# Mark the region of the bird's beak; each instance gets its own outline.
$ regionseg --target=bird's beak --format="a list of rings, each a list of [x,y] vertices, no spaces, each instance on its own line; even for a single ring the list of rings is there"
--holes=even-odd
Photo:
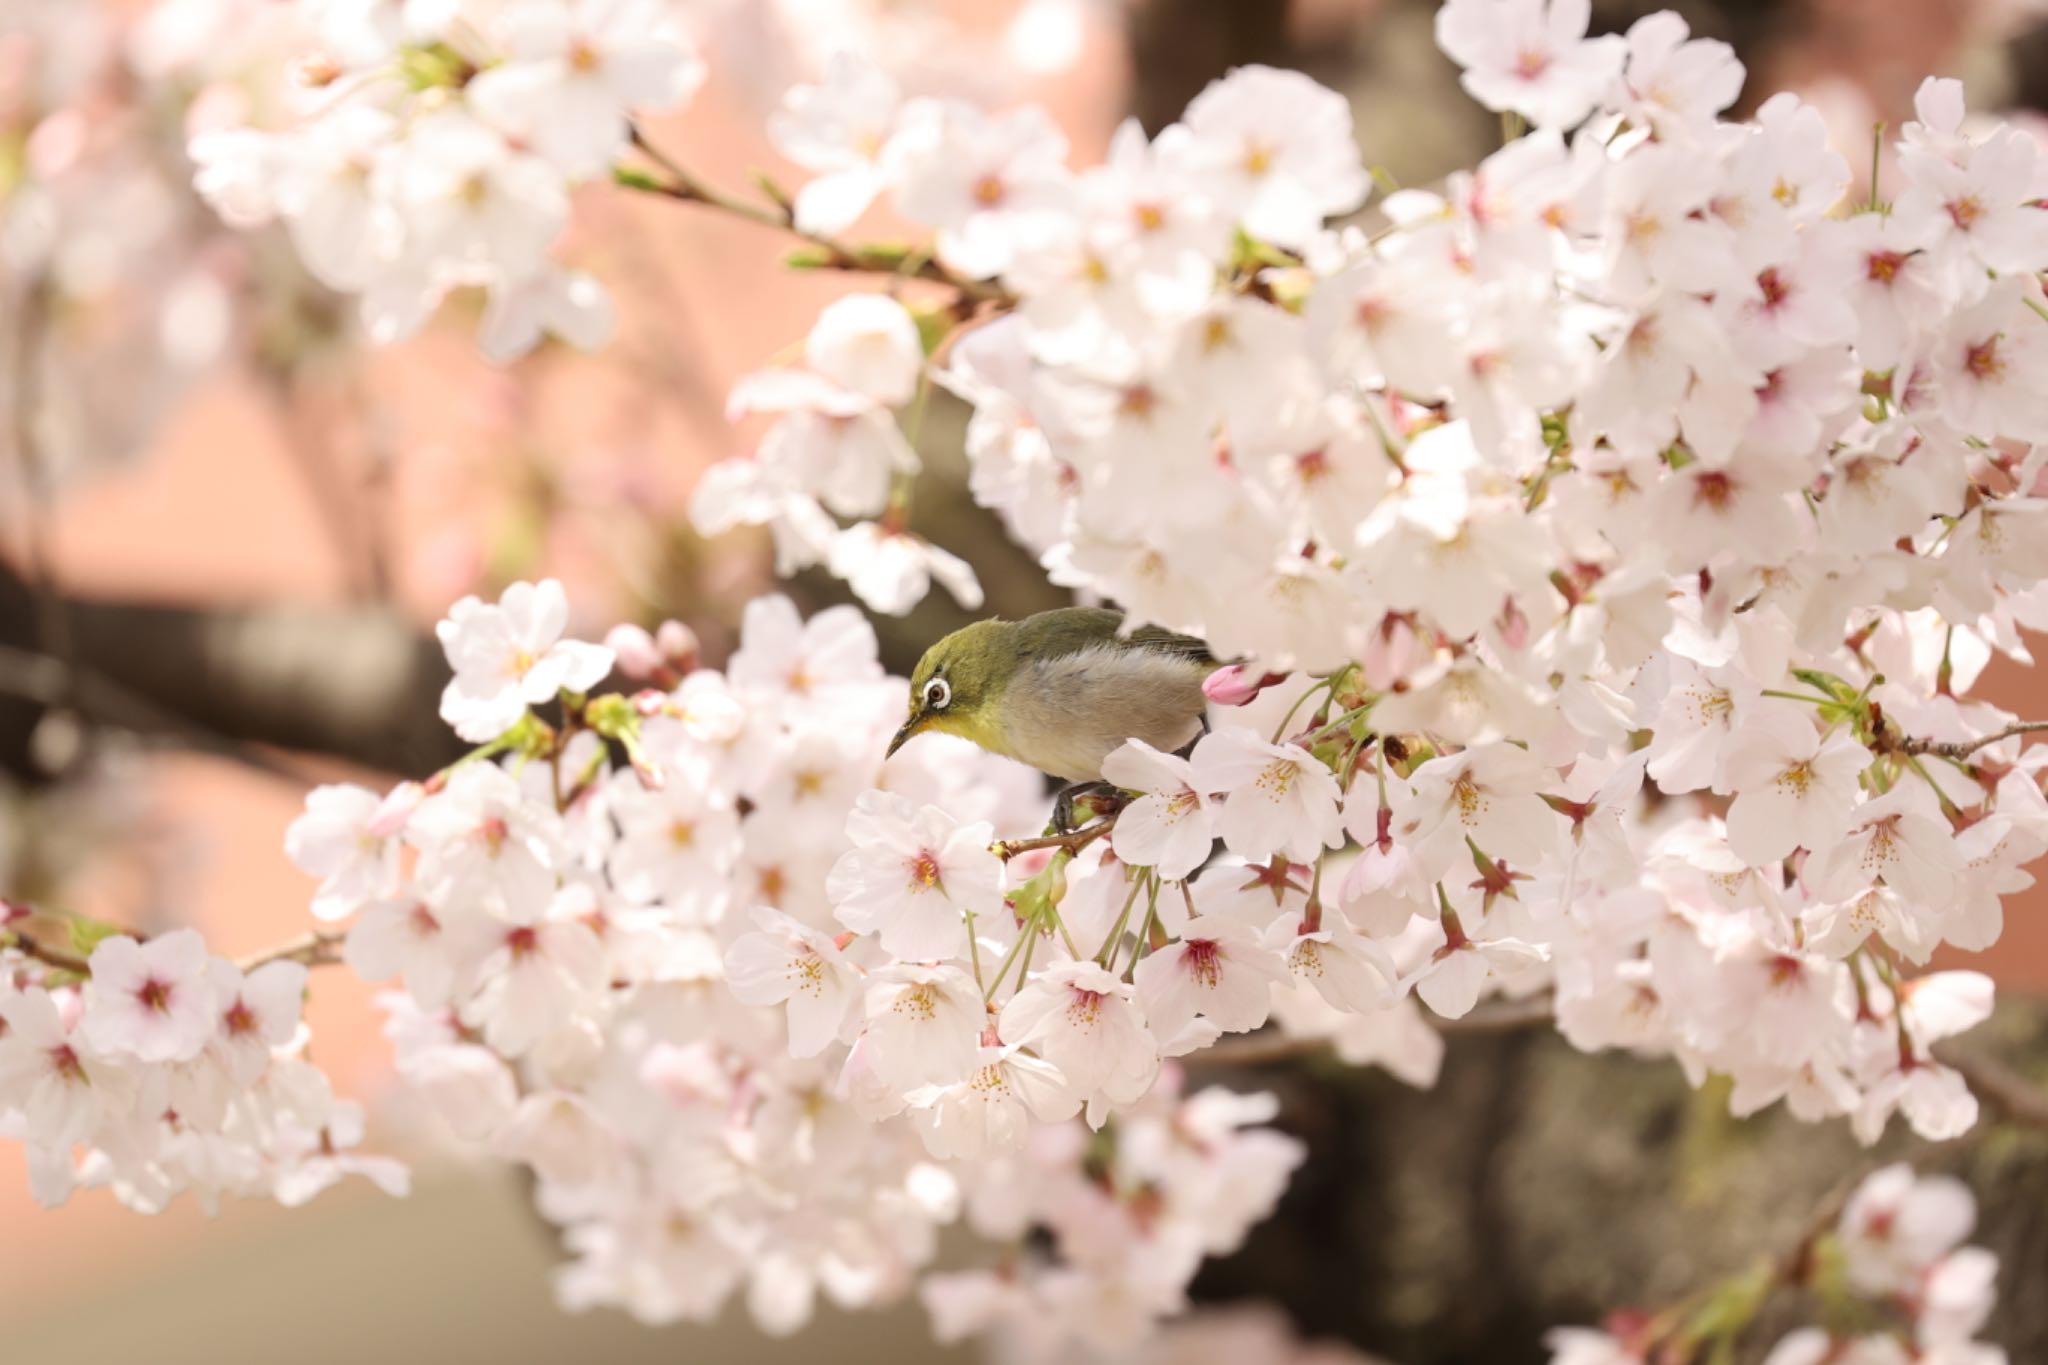
[[[885,753],[885,760],[893,755],[919,730],[921,717],[913,716],[901,726],[892,739]]]

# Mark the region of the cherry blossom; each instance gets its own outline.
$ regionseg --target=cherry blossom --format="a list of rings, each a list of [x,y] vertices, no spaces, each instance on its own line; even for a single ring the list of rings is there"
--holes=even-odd
[[[493,606],[471,596],[455,604],[437,632],[455,675],[442,696],[441,715],[463,738],[480,743],[497,738],[523,715],[529,705],[550,700],[558,691],[586,691],[602,679],[612,666],[612,653],[602,646],[561,639],[569,618],[566,596],[559,582],[549,579],[538,584],[514,583]]]

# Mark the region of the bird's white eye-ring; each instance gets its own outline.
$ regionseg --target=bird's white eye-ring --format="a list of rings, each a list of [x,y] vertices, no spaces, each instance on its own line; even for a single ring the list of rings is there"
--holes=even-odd
[[[924,691],[924,703],[929,710],[943,710],[949,705],[952,693],[949,684],[943,678],[933,678],[926,685]]]

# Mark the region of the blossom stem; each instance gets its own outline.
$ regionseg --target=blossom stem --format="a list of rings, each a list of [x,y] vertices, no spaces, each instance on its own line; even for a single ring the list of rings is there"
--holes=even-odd
[[[976,916],[971,910],[963,911],[966,922],[971,964],[977,987],[983,987],[983,972],[975,923]],[[988,993],[984,987],[985,1000]]]
[[[1037,933],[1035,914],[1025,918],[1020,924],[1017,938],[1000,962],[994,979],[987,984],[984,993],[985,1002],[991,1002],[1029,939]]]
[[[773,205],[759,204],[724,193],[696,178],[674,159],[657,149],[635,125],[630,131],[632,145],[668,177],[665,182],[624,168],[614,172],[615,182],[629,188],[711,208],[731,216],[796,235],[820,250],[815,267],[845,272],[894,275],[930,281],[954,290],[965,306],[986,302],[1005,310],[1016,305],[1016,297],[998,283],[962,277],[926,252],[850,245],[823,234],[803,231],[796,226],[793,206],[780,196]]]
[[[1300,709],[1311,697],[1334,686],[1336,680],[1334,676],[1319,680],[1316,684],[1302,693],[1290,706],[1276,726],[1272,735],[1272,742],[1277,744]]]
[[[1145,885],[1147,878],[1143,873],[1134,881],[1117,919],[1095,955],[1095,960],[1106,970],[1110,969],[1120,948],[1121,940],[1137,897]]]

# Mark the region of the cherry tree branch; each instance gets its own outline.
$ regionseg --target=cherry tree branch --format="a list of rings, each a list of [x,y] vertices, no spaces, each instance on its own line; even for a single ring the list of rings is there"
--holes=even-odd
[[[342,948],[346,935],[340,930],[316,929],[279,945],[235,960],[237,968],[246,974],[272,962],[283,961],[296,962],[309,968],[339,964],[342,960]]]
[[[615,173],[615,180],[624,186],[687,203],[698,204],[753,223],[794,234],[818,250],[817,259],[805,262],[814,268],[917,279],[945,286],[956,293],[964,311],[984,302],[1006,310],[1018,303],[1014,294],[994,281],[968,279],[928,254],[899,246],[857,245],[796,227],[793,203],[778,190],[767,187],[773,203],[763,204],[739,198],[706,184],[657,147],[635,125],[630,132],[633,146],[668,177],[664,182],[626,169]]]
[[[1186,1056],[1185,1064],[1220,1067],[1257,1066],[1319,1054],[1333,1046],[1329,1038],[1268,1031],[1224,1042]],[[1456,1019],[1430,1015],[1427,1022],[1441,1034],[1452,1036],[1513,1032],[1545,1025],[1553,1019],[1553,1000],[1547,992],[1518,1000],[1497,1000],[1477,1007],[1469,1013]]]
[[[998,841],[989,847],[1004,863],[1024,853],[1045,849],[1064,849],[1071,853],[1077,853],[1096,840],[1111,832],[1116,823],[1114,815],[1077,830],[1062,834],[1020,840]]]
[[[2006,1063],[1990,1057],[1960,1050],[1946,1043],[1936,1045],[1932,1050],[1936,1059],[1961,1075],[1972,1093],[2003,1115],[2012,1124],[2048,1131],[2048,1094]]]
[[[264,747],[331,755],[369,769],[422,777],[461,756],[468,748],[438,719],[435,701],[450,675],[438,641],[384,606],[333,608],[285,604],[189,606],[64,596],[74,648],[68,694],[61,661],[36,648],[34,588],[0,562],[0,647],[0,697],[20,700],[0,707],[0,764],[25,763],[26,739],[44,708],[63,703],[78,708],[91,722],[225,755],[285,776],[286,765],[262,756]]]
[[[22,928],[15,927],[0,935],[0,944],[12,948],[50,968],[83,977],[90,974],[87,960],[69,952],[44,944]]]
[[[2020,735],[2048,730],[2048,720],[2018,722],[1994,733],[1969,741],[1938,741],[1930,739],[1907,738],[1899,748],[1906,754],[1927,754],[1962,762],[1979,750]]]
[[[235,960],[236,967],[246,974],[272,962],[293,961],[310,968],[340,964],[345,936],[343,931],[321,928]],[[17,925],[0,933],[0,946],[10,947],[48,967],[84,978],[91,975],[89,958],[52,946]],[[146,936],[133,934],[138,940]]]

